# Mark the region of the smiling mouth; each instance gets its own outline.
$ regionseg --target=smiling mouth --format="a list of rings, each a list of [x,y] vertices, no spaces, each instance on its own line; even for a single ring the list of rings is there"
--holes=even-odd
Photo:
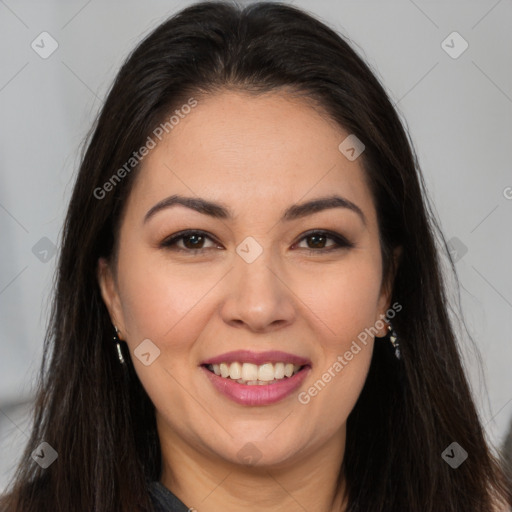
[[[208,364],[203,366],[212,373],[222,378],[250,386],[259,385],[272,385],[290,378],[306,368],[309,365],[300,365],[280,362],[274,363],[267,363],[260,365],[249,363],[231,362],[233,363]]]

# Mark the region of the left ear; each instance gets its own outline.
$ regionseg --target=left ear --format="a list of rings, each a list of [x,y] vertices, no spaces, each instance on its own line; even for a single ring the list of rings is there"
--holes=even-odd
[[[382,318],[390,308],[394,282],[402,253],[402,247],[401,246],[394,248],[392,259],[391,266],[387,274],[383,279],[382,282],[380,295],[378,303],[378,308],[376,322],[383,319]],[[379,333],[379,336],[385,336],[387,332],[387,323]]]
[[[109,262],[105,258],[101,258],[98,260],[97,271],[97,278],[103,300],[108,310],[112,324],[120,330],[120,337],[126,332],[125,327],[125,321],[122,308],[116,281],[114,276],[114,272]]]

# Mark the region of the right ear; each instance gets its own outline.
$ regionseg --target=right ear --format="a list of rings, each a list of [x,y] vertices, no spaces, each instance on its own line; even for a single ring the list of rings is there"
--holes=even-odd
[[[97,276],[100,289],[103,300],[108,310],[113,325],[117,327],[122,334],[126,332],[125,328],[124,317],[122,311],[121,302],[115,276],[110,263],[106,258],[100,258],[98,261]]]

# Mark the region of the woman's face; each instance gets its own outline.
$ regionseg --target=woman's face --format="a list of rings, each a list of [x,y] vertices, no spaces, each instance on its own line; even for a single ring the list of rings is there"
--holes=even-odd
[[[385,331],[380,321],[389,304],[382,282],[382,266],[375,207],[363,174],[360,158],[350,161],[337,147],[349,135],[307,104],[276,93],[255,97],[242,93],[226,92],[202,99],[145,158],[125,208],[119,235],[118,256],[114,269],[101,260],[99,275],[103,296],[122,339],[126,340],[139,378],[155,406],[161,443],[179,443],[191,452],[226,462],[277,465],[295,462],[328,445],[344,448],[345,424],[365,382],[373,347],[373,337],[360,334],[377,324],[381,336]],[[337,196],[341,199],[328,203],[314,202]],[[186,229],[185,237],[171,238]]]

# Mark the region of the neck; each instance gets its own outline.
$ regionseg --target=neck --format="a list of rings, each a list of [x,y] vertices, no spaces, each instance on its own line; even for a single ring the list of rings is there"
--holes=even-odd
[[[177,436],[167,431],[163,437],[159,427],[162,453],[162,469],[161,482],[177,496],[183,503],[199,512],[216,512],[220,510],[227,512],[243,511],[249,512],[293,510],[313,512],[344,512],[347,506],[345,493],[344,478],[339,476],[345,445],[345,425],[342,430],[321,445],[288,462],[269,466],[248,466],[235,463],[196,449]]]

